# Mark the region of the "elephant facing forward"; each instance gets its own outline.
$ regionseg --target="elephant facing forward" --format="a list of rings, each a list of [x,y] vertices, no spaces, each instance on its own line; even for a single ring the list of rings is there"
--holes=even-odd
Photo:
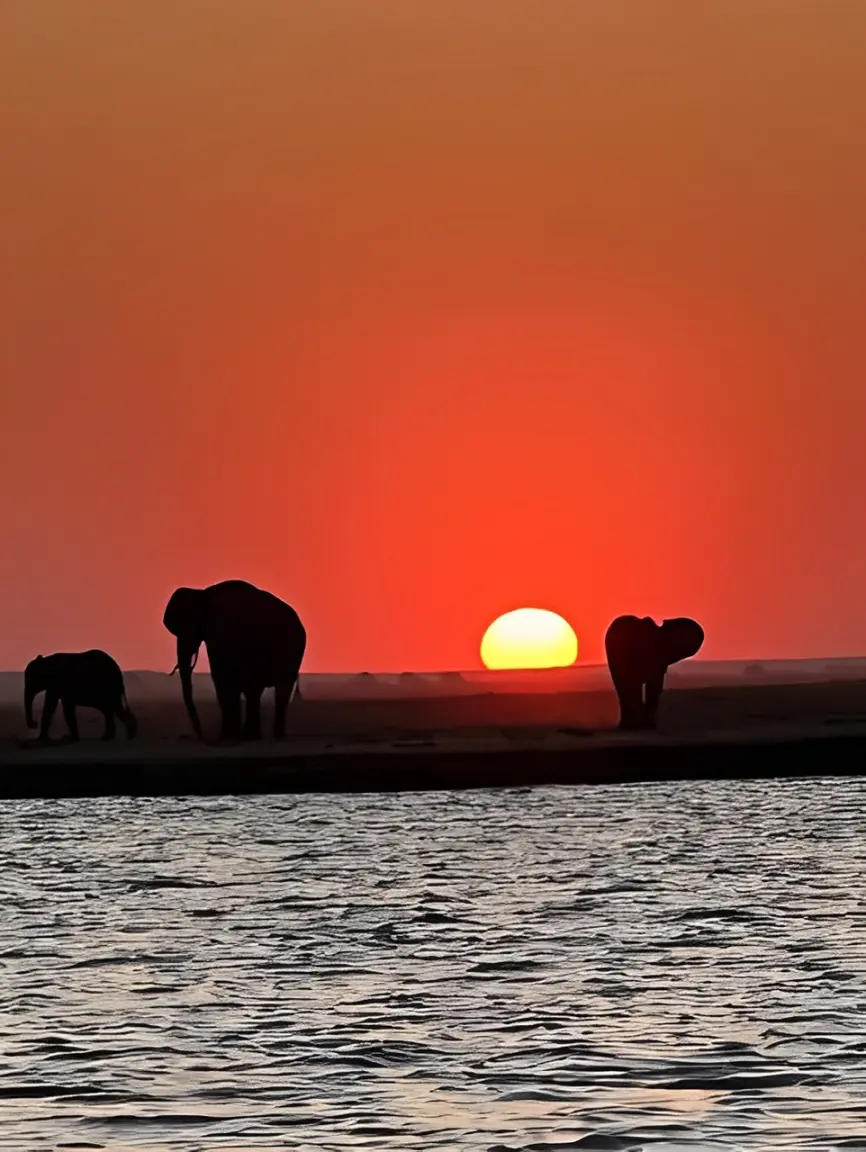
[[[605,637],[605,648],[612,680],[619,699],[621,716],[619,728],[635,730],[656,728],[659,703],[668,667],[672,664],[693,656],[698,652],[704,642],[704,631],[696,621],[688,618],[665,619],[660,626],[650,617],[620,616],[611,623]]]
[[[180,676],[183,698],[194,732],[201,739],[202,729],[193,698],[192,674],[201,644],[205,644],[213,682],[222,717],[220,739],[261,738],[261,695],[266,688],[274,687],[274,737],[284,737],[287,708],[297,684],[306,645],[306,632],[296,611],[281,599],[242,580],[229,580],[202,589],[178,588],[169,599],[162,622],[168,631],[177,638],[177,670]],[[246,705],[243,728],[241,722],[241,695]]]
[[[28,727],[32,729],[37,727],[33,714],[34,699],[39,693],[45,693],[39,736],[40,741],[48,741],[51,722],[58,703],[62,706],[71,741],[79,740],[76,710],[78,706],[92,707],[102,712],[105,719],[104,740],[114,740],[116,733],[115,718],[120,719],[126,728],[127,738],[134,738],[137,730],[136,720],[127,703],[122,672],[115,660],[102,650],[89,650],[75,653],[57,653],[46,656],[38,656],[28,664],[25,670],[25,714]]]

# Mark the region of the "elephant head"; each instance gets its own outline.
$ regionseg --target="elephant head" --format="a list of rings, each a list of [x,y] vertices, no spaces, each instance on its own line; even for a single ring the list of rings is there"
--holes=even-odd
[[[665,664],[669,665],[694,656],[700,650],[705,638],[704,630],[695,620],[688,618],[674,618],[663,621],[660,628],[660,642]]]
[[[24,702],[26,722],[29,729],[36,729],[37,723],[33,716],[33,704],[36,695],[45,690],[44,673],[44,657],[40,654],[26,666],[25,673],[25,698]]]
[[[182,688],[183,700],[196,735],[201,739],[202,729],[193,699],[192,682],[192,672],[197,660],[199,649],[205,638],[206,622],[206,601],[204,589],[178,588],[171,596],[164,613],[163,622],[167,630],[177,638],[177,661],[175,670],[179,672]]]

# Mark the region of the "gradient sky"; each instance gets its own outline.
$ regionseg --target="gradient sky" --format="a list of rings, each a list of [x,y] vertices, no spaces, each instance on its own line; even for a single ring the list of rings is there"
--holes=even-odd
[[[619,612],[696,615],[707,628],[706,657],[866,654],[866,68],[866,5],[848,0],[292,0],[0,0],[0,412],[3,549],[0,567],[0,667],[18,667],[38,651],[105,646],[127,667],[171,668],[174,650],[160,618],[171,589],[242,576],[293,602],[309,628],[308,671],[478,667],[481,632],[500,611],[528,604],[562,611],[581,637],[581,659],[601,660],[604,627]]]

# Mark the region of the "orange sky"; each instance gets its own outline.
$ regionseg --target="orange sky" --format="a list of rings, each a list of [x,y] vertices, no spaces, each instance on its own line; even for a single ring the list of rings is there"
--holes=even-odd
[[[696,615],[706,627],[706,657],[866,654],[866,148],[866,3],[805,0],[485,0],[0,0],[0,408],[3,559],[0,565],[0,667],[19,667],[36,652],[102,645],[128,667],[172,667],[173,649],[160,617],[172,587],[242,576],[293,602],[309,628],[308,670],[477,667],[481,632],[497,613],[526,603],[564,612],[581,637],[581,658],[601,660],[604,627],[617,612]]]

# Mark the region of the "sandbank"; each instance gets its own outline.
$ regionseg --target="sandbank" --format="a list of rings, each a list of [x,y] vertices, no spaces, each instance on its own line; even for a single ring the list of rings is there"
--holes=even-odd
[[[0,699],[0,798],[192,795],[429,790],[548,785],[634,784],[652,781],[860,774],[866,764],[866,676],[856,665],[767,683],[764,669],[749,673],[694,673],[673,681],[663,700],[658,733],[632,734],[616,732],[617,703],[601,672],[582,678],[564,675],[485,682],[483,678],[396,678],[392,681],[352,678],[317,689],[314,677],[305,684],[304,698],[290,709],[290,735],[284,740],[217,746],[192,740],[174,681],[164,677],[142,689],[142,675],[128,677],[128,694],[141,726],[137,740],[101,743],[99,715],[81,710],[81,742],[32,748],[13,691]],[[219,716],[205,676],[197,686],[205,730],[216,733]],[[53,731],[59,738],[64,723],[58,714]]]

